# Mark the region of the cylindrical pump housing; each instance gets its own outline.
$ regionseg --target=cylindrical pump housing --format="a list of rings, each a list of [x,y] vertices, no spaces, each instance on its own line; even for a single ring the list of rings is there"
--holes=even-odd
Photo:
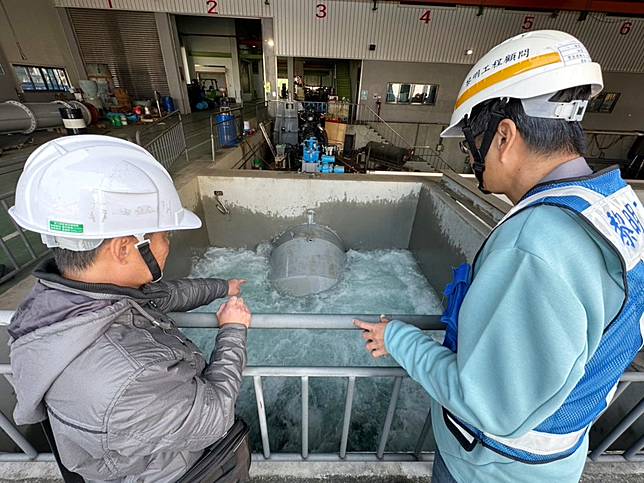
[[[329,228],[313,223],[307,223],[291,227],[274,241],[270,258],[271,272],[271,278],[273,285],[279,292],[294,296],[304,296],[325,291],[337,284],[343,273],[346,259],[344,245],[339,236]]]

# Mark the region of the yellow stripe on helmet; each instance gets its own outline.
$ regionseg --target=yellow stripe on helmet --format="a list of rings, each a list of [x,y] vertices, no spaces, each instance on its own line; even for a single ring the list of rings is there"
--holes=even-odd
[[[457,108],[469,99],[483,90],[512,77],[543,66],[560,62],[561,58],[559,54],[555,52],[541,55],[523,61],[503,69],[478,82],[461,94],[456,102],[455,109]]]

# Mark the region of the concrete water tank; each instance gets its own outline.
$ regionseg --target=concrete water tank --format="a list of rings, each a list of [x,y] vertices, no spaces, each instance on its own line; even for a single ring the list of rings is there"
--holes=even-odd
[[[315,214],[309,209],[309,219],[307,223],[291,227],[274,240],[270,258],[271,272],[271,280],[275,289],[282,293],[293,296],[304,296],[325,291],[336,285],[340,279],[344,270],[346,256],[343,242],[337,234],[329,228],[315,223],[313,218]]]

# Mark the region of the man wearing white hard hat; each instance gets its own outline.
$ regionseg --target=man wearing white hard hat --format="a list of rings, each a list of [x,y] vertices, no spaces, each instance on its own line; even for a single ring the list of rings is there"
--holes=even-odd
[[[368,324],[358,321],[374,357],[391,354],[432,397],[432,422],[438,450],[434,465],[434,482],[578,482],[586,460],[589,428],[610,403],[620,377],[642,348],[644,321],[644,209],[631,188],[622,180],[618,166],[593,173],[582,156],[586,141],[580,124],[589,99],[603,88],[600,65],[593,63],[586,49],[575,37],[559,31],[536,31],[511,38],[490,50],[470,71],[461,88],[449,127],[442,133],[443,137],[465,137],[462,146],[469,154],[481,191],[505,194],[515,205],[487,238],[472,264],[457,268],[454,281],[446,290],[450,302],[442,320],[448,325],[443,345],[412,326],[396,321]]]
[[[41,234],[44,243],[52,249],[54,257],[33,273],[38,279],[33,291],[17,309],[9,327],[13,381],[18,401],[13,416],[17,424],[43,423],[64,475],[92,481],[173,482],[195,467],[207,481],[245,481],[250,461],[247,444],[238,445],[248,432],[242,421],[235,421],[234,410],[246,361],[246,333],[252,314],[239,296],[243,280],[195,279],[160,281],[170,248],[169,235],[172,231],[200,228],[201,220],[182,205],[169,174],[146,150],[132,143],[107,136],[81,135],[52,140],[32,152],[18,182],[11,216],[21,227]],[[209,364],[197,347],[180,332],[166,313],[189,310],[226,296],[232,297],[217,313],[220,327]],[[232,437],[240,439],[222,462],[222,443]]]

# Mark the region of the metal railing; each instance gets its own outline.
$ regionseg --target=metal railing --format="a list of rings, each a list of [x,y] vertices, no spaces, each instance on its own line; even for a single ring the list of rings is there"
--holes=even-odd
[[[181,114],[178,110],[163,117],[151,124],[138,129],[135,135],[136,143],[148,150],[168,171],[172,171],[174,163],[184,154],[187,162],[189,158]]]
[[[33,267],[34,264],[48,255],[49,251],[42,244],[38,244],[38,248],[34,247],[28,238],[28,232],[22,229],[13,219],[9,214],[9,205],[14,198],[16,192],[11,192],[0,195],[0,228],[2,231],[0,238],[0,246],[2,250],[2,256],[0,256],[0,264],[5,266],[4,272],[0,277],[0,284],[12,278],[22,274]]]
[[[412,157],[412,161],[418,161],[427,163],[436,170],[441,172],[448,171],[455,172],[454,170],[441,156],[432,146],[414,146],[412,149],[413,153]]]
[[[585,130],[587,141],[587,156],[594,164],[613,164],[620,162],[624,178],[637,179],[644,179],[644,157],[632,147],[637,139],[644,137],[644,132],[640,131]]]
[[[246,368],[243,375],[253,381],[263,452],[253,455],[253,460],[283,461],[403,461],[433,460],[433,453],[421,450],[431,428],[431,414],[427,414],[422,428],[413,448],[405,452],[385,452],[400,395],[401,384],[408,375],[401,367],[291,367],[255,366]],[[301,453],[276,453],[271,451],[269,440],[269,431],[263,387],[263,379],[276,377],[299,378],[301,390]],[[309,386],[311,378],[347,378],[342,430],[337,453],[311,453],[309,446]],[[393,378],[393,384],[388,406],[377,446],[373,451],[361,452],[348,452],[347,447],[357,378]],[[271,314],[255,314],[251,330],[272,329],[301,329],[356,330],[352,323],[353,318],[376,322],[379,317],[372,315]],[[644,409],[644,398],[618,422],[589,454],[589,459],[596,462],[644,462],[644,437],[640,437],[632,446],[620,451],[608,451],[609,447],[643,415]],[[0,427],[20,449],[20,453],[0,453],[0,461],[49,461],[54,459],[50,453],[38,453],[7,417],[0,412]],[[216,316],[210,313],[176,313],[170,314],[180,328],[217,328]],[[393,318],[411,323],[424,330],[441,330],[445,327],[440,322],[440,316],[390,315]],[[611,404],[618,400],[632,383],[644,383],[644,372],[629,371],[623,374]],[[0,373],[11,383],[11,368],[9,364],[0,364]],[[0,311],[0,325],[8,324],[12,311]]]

